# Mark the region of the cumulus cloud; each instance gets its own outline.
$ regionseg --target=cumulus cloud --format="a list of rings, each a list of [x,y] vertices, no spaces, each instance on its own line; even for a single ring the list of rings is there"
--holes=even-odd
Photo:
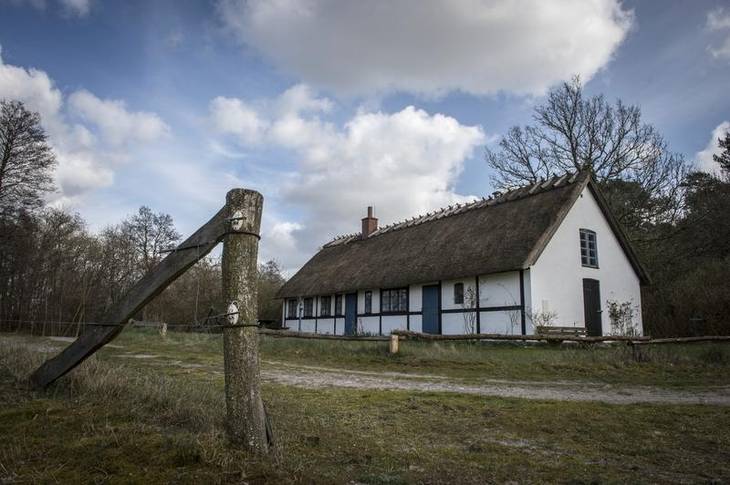
[[[81,17],[88,15],[91,9],[91,0],[60,0],[60,2],[66,10],[68,12]]]
[[[718,139],[724,139],[726,133],[730,132],[730,121],[722,121],[713,131],[706,148],[696,154],[695,158],[697,162],[697,168],[702,171],[717,174],[720,172],[720,166],[713,160],[713,155],[718,155],[721,153],[721,149],[718,144]]]
[[[709,46],[708,50],[714,58],[730,60],[730,10],[719,7],[708,12],[706,26],[710,31],[722,33],[723,36],[718,45]]]
[[[250,144],[259,143],[266,128],[266,122],[260,118],[258,112],[242,100],[235,98],[217,97],[210,102],[210,118],[216,130],[221,133],[236,135],[243,141]]]
[[[76,16],[81,17],[87,16],[91,12],[92,0],[58,0],[57,3],[65,13]],[[27,4],[38,10],[45,10],[48,4],[48,0],[11,0],[11,3],[19,5]]]
[[[309,88],[296,86],[276,99],[258,103],[264,112],[255,112],[265,128],[258,133],[257,141],[271,147],[285,148],[293,153],[296,162],[294,171],[278,175],[278,204],[297,209],[301,216],[296,222],[282,220],[272,227],[280,257],[288,269],[302,264],[318,246],[339,233],[359,231],[359,221],[368,205],[374,205],[381,222],[385,223],[472,198],[456,193],[454,187],[464,163],[487,138],[481,127],[463,125],[453,118],[442,114],[430,114],[411,105],[395,113],[359,110],[341,126],[320,118],[323,110],[333,109],[332,101],[314,96]],[[307,93],[294,108],[280,109],[289,103],[292,93]],[[239,105],[254,106],[251,102],[237,100],[241,103],[227,103],[235,113]],[[237,133],[235,127],[228,127],[220,133]],[[217,110],[221,106],[213,102],[210,110]],[[245,143],[245,137],[239,137],[239,143]]]
[[[72,204],[89,191],[109,185],[113,182],[114,166],[126,157],[125,153],[114,149],[118,144],[132,140],[148,142],[167,129],[165,124],[155,115],[148,113],[135,113],[127,111],[123,102],[114,100],[102,100],[87,91],[79,91],[66,98],[45,71],[6,64],[0,55],[0,99],[21,100],[30,110],[38,112],[58,160],[58,165],[55,176],[59,192],[53,196],[53,202],[60,204]],[[73,121],[76,116],[80,116],[82,122]]]
[[[618,0],[566,0],[559,2],[532,0],[417,0],[364,2],[332,0],[310,0],[303,2],[264,0],[219,0],[218,11],[225,27],[280,68],[300,77],[307,83],[331,89],[343,94],[368,94],[399,91],[436,95],[455,90],[481,95],[504,91],[526,94],[540,94],[555,83],[578,73],[585,82],[609,62],[631,28],[634,13],[622,7]]]
[[[157,140],[169,134],[169,128],[155,113],[141,112],[132,112],[127,109],[124,102],[120,100],[102,100],[86,90],[81,90],[73,93],[69,98],[69,106],[72,112],[78,115],[86,121],[92,123],[98,127],[107,141],[114,145],[119,145],[131,142],[148,142]]]

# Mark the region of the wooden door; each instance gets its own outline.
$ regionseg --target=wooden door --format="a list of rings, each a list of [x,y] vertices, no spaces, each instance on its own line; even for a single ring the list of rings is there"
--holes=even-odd
[[[422,287],[422,333],[440,334],[440,285],[431,285]]]
[[[354,335],[356,332],[357,308],[357,293],[351,293],[346,295],[345,300],[345,335]]]
[[[600,286],[599,281],[594,279],[583,279],[583,291],[584,311],[586,332],[588,336],[602,336],[601,309]]]

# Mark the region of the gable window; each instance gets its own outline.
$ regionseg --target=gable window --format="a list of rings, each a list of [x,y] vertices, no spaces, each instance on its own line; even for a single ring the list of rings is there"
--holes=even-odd
[[[303,317],[312,317],[314,316],[313,307],[313,298],[305,298],[303,301]]]
[[[399,288],[397,289],[381,290],[381,298],[380,302],[381,306],[381,313],[405,312],[408,311],[408,288]]]
[[[320,316],[327,317],[331,316],[331,296],[322,296],[320,299]]]
[[[293,299],[291,299],[287,301],[287,318],[297,318],[297,300]]]
[[[454,304],[463,304],[464,302],[464,284],[462,283],[456,283],[454,286]]]
[[[365,291],[364,298],[364,313],[367,314],[371,314],[372,312],[372,291]]]
[[[595,232],[587,229],[580,229],[580,242],[581,260],[582,266],[596,268],[598,268],[597,241]]]
[[[343,315],[342,306],[342,295],[336,295],[335,298],[335,316],[341,316]]]

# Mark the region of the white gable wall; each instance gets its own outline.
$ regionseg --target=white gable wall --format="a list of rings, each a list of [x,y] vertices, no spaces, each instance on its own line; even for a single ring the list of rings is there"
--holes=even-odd
[[[607,301],[612,300],[620,302],[631,301],[635,309],[635,321],[638,331],[642,334],[640,280],[619,242],[600,209],[592,193],[586,187],[530,271],[529,294],[527,313],[556,312],[557,316],[554,325],[565,326],[584,326],[583,278],[591,278],[600,281],[603,335],[611,334]],[[581,263],[579,232],[581,228],[596,231],[599,268],[583,267]]]

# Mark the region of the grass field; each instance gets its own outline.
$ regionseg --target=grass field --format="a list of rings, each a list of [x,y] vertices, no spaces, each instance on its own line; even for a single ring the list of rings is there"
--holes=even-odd
[[[148,483],[157,482],[392,483],[577,482],[722,482],[730,480],[730,407],[702,405],[626,405],[491,398],[458,394],[344,389],[306,389],[270,383],[264,385],[264,400],[272,417],[279,446],[276,460],[254,460],[227,444],[223,430],[224,408],[220,336],[171,334],[165,341],[152,332],[128,331],[105,349],[44,394],[25,390],[22,380],[45,356],[38,351],[65,344],[38,338],[30,340],[36,351],[14,341],[0,346],[0,482],[59,482]],[[465,344],[461,345],[406,344],[398,357],[387,356],[384,344],[263,339],[262,359],[314,365],[448,375],[459,379],[498,378],[582,380],[637,383],[689,388],[728,384],[728,352],[723,346],[709,345],[653,348],[637,362],[625,349],[572,349]],[[163,356],[182,365],[159,365],[160,359],[148,356]]]
[[[261,358],[265,361],[275,361],[296,364],[326,366],[348,369],[443,375],[467,381],[486,378],[537,381],[572,380],[672,387],[719,385],[730,385],[730,344],[700,344],[645,346],[640,348],[639,360],[626,345],[585,347],[476,342],[452,342],[440,343],[404,341],[397,355],[388,354],[388,342],[366,342],[315,340],[302,340],[264,337],[261,341]],[[220,335],[170,333],[167,339],[160,339],[155,332],[148,330],[132,330],[124,333],[115,343],[138,351],[193,363],[222,366],[222,340]],[[105,350],[114,354],[114,348]]]

